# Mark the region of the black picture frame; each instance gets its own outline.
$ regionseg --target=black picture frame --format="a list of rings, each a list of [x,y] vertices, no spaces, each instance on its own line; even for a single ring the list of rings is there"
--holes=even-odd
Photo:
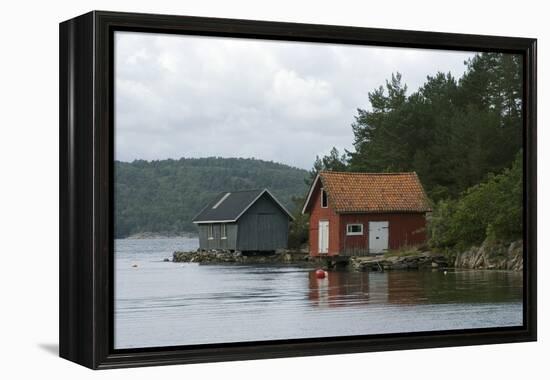
[[[469,345],[535,341],[537,336],[536,263],[536,53],[537,39],[319,25],[195,17],[94,11],[60,23],[60,212],[60,295],[60,356],[93,369],[317,355]],[[113,36],[115,31],[128,31],[297,41],[379,46],[474,51],[492,51],[521,54],[523,58],[524,98],[523,106],[524,176],[524,304],[523,327],[479,329],[324,338],[115,350],[113,344],[113,65]]]

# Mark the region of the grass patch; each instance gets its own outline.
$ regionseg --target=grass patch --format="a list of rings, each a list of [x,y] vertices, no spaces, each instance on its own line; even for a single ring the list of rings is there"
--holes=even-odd
[[[384,253],[384,257],[394,257],[396,256],[401,257],[414,256],[420,254],[421,251],[416,247],[403,247],[397,250],[388,250],[388,251]]]

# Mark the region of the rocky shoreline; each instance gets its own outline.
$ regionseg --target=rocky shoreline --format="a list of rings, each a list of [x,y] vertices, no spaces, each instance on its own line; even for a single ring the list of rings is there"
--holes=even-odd
[[[240,253],[205,251],[184,252],[178,251],[173,253],[172,261],[206,264],[291,264],[312,266],[327,268],[338,268],[357,271],[415,270],[456,268],[461,269],[478,269],[523,271],[523,245],[521,240],[510,243],[496,243],[485,242],[479,247],[473,247],[465,251],[457,253],[448,252],[443,253],[415,250],[389,252],[383,255],[370,256],[338,257],[328,257],[318,258],[310,257],[306,250],[296,251],[286,250],[268,255],[244,255]]]
[[[173,253],[172,261],[177,262],[185,262],[205,264],[225,264],[229,263],[242,264],[275,264],[279,263],[286,264],[306,264],[311,262],[311,260],[308,253],[289,251],[266,255],[243,255],[239,253],[223,252],[203,252],[199,251],[191,252],[185,252],[177,251]]]
[[[519,240],[511,243],[498,243],[486,241],[479,247],[472,247],[468,250],[458,253],[455,258],[453,264],[455,268],[476,269],[485,269],[502,270],[523,271],[523,241]]]
[[[226,252],[173,252],[172,262],[184,262],[206,264],[295,264],[313,266],[327,268],[334,268],[363,271],[406,270],[423,269],[444,268],[448,267],[448,262],[445,256],[441,254],[434,254],[430,252],[420,252],[416,254],[397,256],[386,255],[355,257],[321,258],[314,258],[303,252],[293,252],[287,251],[269,255],[245,255]]]
[[[397,270],[433,269],[438,268],[449,268],[448,260],[445,255],[430,252],[426,252],[420,252],[408,255],[384,255],[376,256],[354,257],[350,258],[349,263],[350,269],[361,271],[374,271]]]

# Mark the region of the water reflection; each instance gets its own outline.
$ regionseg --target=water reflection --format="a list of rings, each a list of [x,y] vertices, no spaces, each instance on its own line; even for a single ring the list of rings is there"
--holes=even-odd
[[[309,288],[308,299],[316,306],[334,307],[343,306],[354,304],[364,304],[368,302],[369,298],[369,273],[365,272],[355,272],[344,274],[344,272],[336,271],[329,271],[324,279],[317,279],[315,271],[310,271],[308,274],[308,280]]]
[[[312,305],[322,307],[339,307],[372,304],[415,305],[426,304],[506,302],[522,302],[522,273],[499,271],[432,271],[415,271],[361,272],[329,271],[325,279],[317,279],[314,271],[308,272],[308,299]]]

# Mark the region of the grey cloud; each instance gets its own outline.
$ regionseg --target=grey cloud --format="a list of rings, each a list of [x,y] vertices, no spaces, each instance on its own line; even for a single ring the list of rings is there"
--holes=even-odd
[[[464,71],[464,61],[471,53],[281,42],[116,32],[115,88],[116,110],[115,114],[116,158],[121,160],[216,156],[233,157],[250,157],[281,162],[299,167],[310,168],[316,155],[326,154],[334,145],[341,150],[352,148],[353,136],[350,126],[358,108],[368,108],[367,93],[385,82],[393,72],[399,71],[412,92],[422,85],[426,77],[439,71],[450,72],[458,78]]]

